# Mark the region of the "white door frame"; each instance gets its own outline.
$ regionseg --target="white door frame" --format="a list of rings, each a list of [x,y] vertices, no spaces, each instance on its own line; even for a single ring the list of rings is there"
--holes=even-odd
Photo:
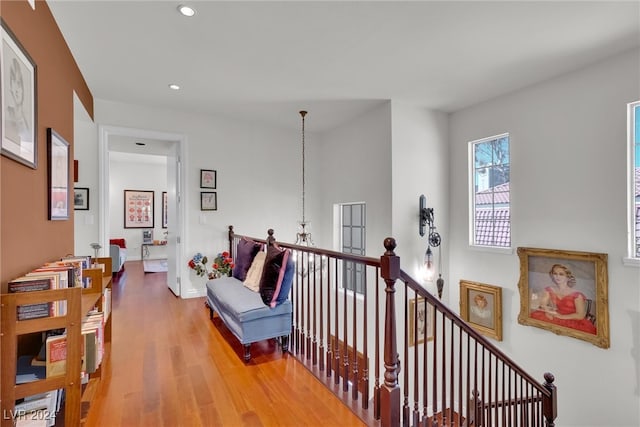
[[[183,250],[186,243],[185,223],[184,183],[185,183],[184,168],[186,145],[186,137],[181,134],[105,125],[99,125],[98,129],[99,159],[99,198],[101,209],[99,217],[99,237],[101,246],[109,248],[109,238],[108,234],[110,221],[109,204],[109,137],[114,136],[123,136],[135,138],[161,140],[178,144],[177,151],[181,159],[182,166],[177,169],[180,175],[177,180],[179,185],[177,192],[179,215],[179,222],[176,226],[176,233],[181,242],[176,247],[176,272],[177,282],[174,286],[168,285],[178,298],[182,295],[181,282],[187,273],[182,266]]]

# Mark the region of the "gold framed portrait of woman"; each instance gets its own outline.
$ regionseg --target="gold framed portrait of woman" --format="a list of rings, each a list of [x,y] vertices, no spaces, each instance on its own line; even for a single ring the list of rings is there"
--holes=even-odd
[[[560,250],[518,247],[517,251],[520,261],[520,278],[518,286],[521,300],[518,323],[548,330],[559,335],[563,335],[586,341],[603,348],[610,348],[609,328],[607,254]]]
[[[460,280],[460,314],[463,320],[467,321],[472,327],[482,334],[500,341],[502,340],[502,289],[496,286],[465,280]]]

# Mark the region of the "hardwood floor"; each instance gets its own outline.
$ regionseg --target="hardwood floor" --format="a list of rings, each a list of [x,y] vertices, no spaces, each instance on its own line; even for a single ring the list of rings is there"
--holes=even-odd
[[[211,322],[203,298],[187,299],[176,298],[166,286],[166,273],[143,273],[141,261],[125,263],[126,270],[113,284],[113,317],[111,355],[104,367],[104,376],[92,404],[86,426],[310,426],[361,426],[365,425],[306,369],[290,355],[286,354],[271,340],[252,345],[252,361],[245,365],[242,359],[243,348],[217,317]]]

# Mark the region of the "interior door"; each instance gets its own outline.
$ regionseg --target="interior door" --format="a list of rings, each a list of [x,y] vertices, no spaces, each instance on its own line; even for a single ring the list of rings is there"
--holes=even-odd
[[[167,163],[167,250],[167,260],[168,264],[167,277],[167,284],[170,290],[177,296],[181,295],[178,261],[181,253],[180,247],[181,241],[180,230],[179,205],[181,197],[179,193],[180,185],[180,172],[181,166],[179,153],[180,147],[180,143],[175,143],[168,156]]]

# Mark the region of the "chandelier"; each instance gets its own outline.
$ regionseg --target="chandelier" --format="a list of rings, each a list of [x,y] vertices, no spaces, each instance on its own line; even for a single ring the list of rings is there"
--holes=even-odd
[[[306,220],[305,211],[305,117],[308,111],[300,111],[299,113],[302,119],[302,219],[299,223],[298,231],[296,234],[296,238],[295,245],[314,246],[311,234],[308,229],[309,225],[309,221]]]

